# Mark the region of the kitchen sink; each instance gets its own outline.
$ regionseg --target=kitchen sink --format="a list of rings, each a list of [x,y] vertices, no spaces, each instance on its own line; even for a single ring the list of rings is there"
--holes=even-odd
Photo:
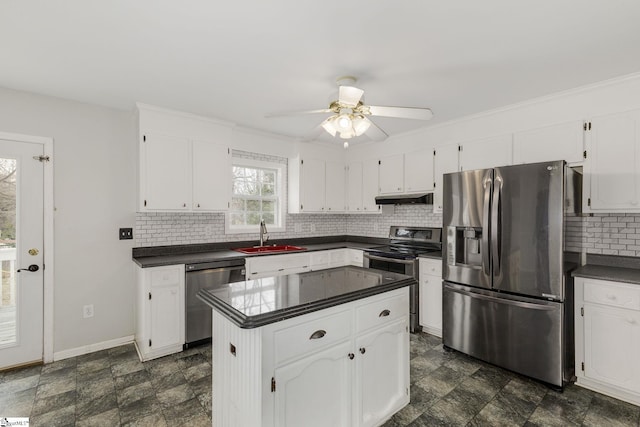
[[[285,252],[299,251],[306,250],[306,248],[297,246],[289,245],[273,245],[269,246],[258,246],[243,248],[235,248],[232,250],[248,254],[264,253]]]

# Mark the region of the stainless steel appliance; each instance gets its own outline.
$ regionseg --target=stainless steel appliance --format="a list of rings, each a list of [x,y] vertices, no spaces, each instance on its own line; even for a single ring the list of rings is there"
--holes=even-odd
[[[573,282],[569,273],[572,267],[566,260],[563,237],[565,216],[579,213],[581,205],[581,175],[566,166],[564,161],[550,162],[444,174],[443,227],[444,233],[443,262],[443,345],[558,387],[572,379],[574,371],[573,312]]]
[[[418,255],[428,253],[441,251],[441,228],[390,226],[389,245],[371,248],[364,251],[363,262],[365,268],[371,268],[399,273],[411,276],[417,280],[419,278]],[[410,331],[413,333],[422,331],[419,322],[419,285],[412,285],[410,291]]]
[[[212,262],[186,265],[186,284],[185,307],[186,318],[185,325],[185,348],[196,345],[211,339],[212,325],[212,314],[209,306],[197,297],[198,292],[203,289],[212,290],[226,284],[245,280],[245,260],[243,259],[224,260]]]

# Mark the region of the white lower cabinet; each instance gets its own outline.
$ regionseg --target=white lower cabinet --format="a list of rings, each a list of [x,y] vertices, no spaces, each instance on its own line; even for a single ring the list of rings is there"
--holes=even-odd
[[[442,260],[419,258],[419,295],[420,300],[419,311],[419,323],[423,327],[423,331],[442,338]]]
[[[185,340],[185,299],[184,288],[185,273],[184,264],[158,267],[144,268],[137,267],[138,278],[136,328],[136,334],[135,338],[140,357],[144,361],[181,351]]]
[[[638,363],[640,359],[640,285],[634,285],[617,282],[584,278],[576,278],[575,318],[576,334],[576,373],[578,385],[636,404],[640,404],[640,367]]]
[[[241,329],[215,310],[213,312],[213,395],[223,397],[213,400],[213,424],[228,427],[244,426],[283,427],[316,426],[379,426],[409,402],[409,315],[408,310],[409,288],[405,287],[253,329]]]

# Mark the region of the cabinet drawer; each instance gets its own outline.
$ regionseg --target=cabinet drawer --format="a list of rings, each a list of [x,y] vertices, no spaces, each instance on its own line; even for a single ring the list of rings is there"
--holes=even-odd
[[[586,279],[584,283],[584,300],[589,302],[640,311],[640,286],[636,285],[629,285],[606,281],[592,280]]]
[[[399,295],[390,298],[368,304],[358,308],[356,314],[356,331],[360,332],[373,327],[380,327],[395,320],[407,315],[409,308],[409,300],[408,295]]]
[[[165,267],[155,268],[150,271],[150,282],[151,286],[171,286],[180,285],[184,277],[184,269],[180,267],[172,266],[170,267]]]
[[[315,352],[332,344],[349,338],[351,333],[351,311],[345,311],[327,317],[308,322],[275,332],[274,337],[276,364],[289,359],[311,352]]]
[[[442,277],[442,260],[433,260],[421,258],[420,257],[419,262],[420,275],[426,275]]]

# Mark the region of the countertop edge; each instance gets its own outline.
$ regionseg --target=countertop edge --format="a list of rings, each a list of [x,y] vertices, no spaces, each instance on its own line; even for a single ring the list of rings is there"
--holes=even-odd
[[[212,308],[218,311],[242,329],[252,329],[328,308],[387,292],[404,287],[417,284],[416,280],[412,278],[408,278],[390,283],[384,284],[322,300],[262,315],[250,316],[245,316],[222,301],[214,297],[206,291],[202,291],[198,293],[198,297]]]
[[[597,265],[588,264],[579,267],[571,273],[573,277],[578,277],[602,280],[607,280],[631,284],[640,285],[640,269],[613,266]]]

